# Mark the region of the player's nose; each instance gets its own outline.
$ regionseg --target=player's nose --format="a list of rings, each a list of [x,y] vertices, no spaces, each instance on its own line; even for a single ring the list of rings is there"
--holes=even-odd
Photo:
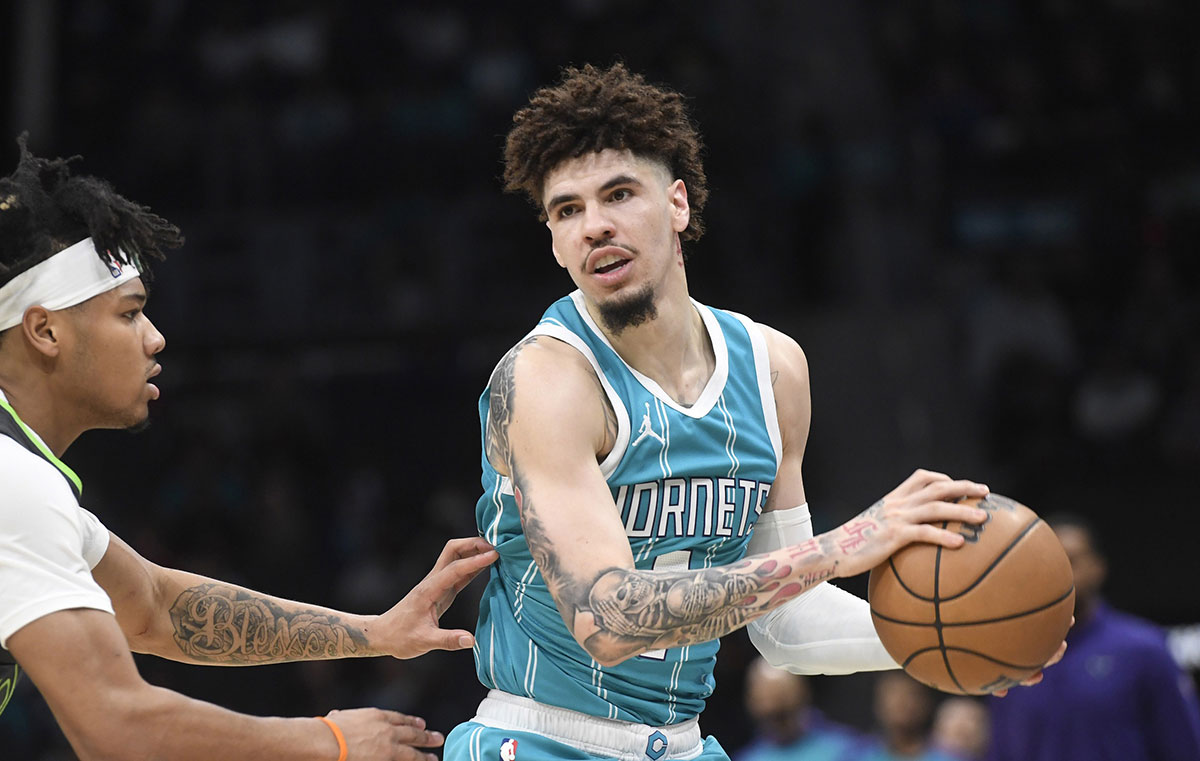
[[[583,211],[584,216],[583,233],[590,242],[615,237],[615,226],[610,217],[599,204],[587,204]]]
[[[165,336],[158,330],[152,321],[147,317],[147,321],[149,328],[145,342],[148,354],[151,356],[157,355],[165,348],[166,342]]]

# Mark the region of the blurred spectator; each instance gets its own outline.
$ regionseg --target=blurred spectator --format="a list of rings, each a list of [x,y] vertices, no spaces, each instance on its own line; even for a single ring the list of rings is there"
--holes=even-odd
[[[961,761],[984,761],[990,742],[990,719],[986,705],[977,698],[956,696],[942,700],[935,712],[931,736],[934,747]]]
[[[933,691],[900,671],[881,672],[876,682],[874,708],[878,731],[875,738],[847,757],[847,761],[955,761],[952,757],[932,747],[930,733],[934,704]]]
[[[1166,646],[1164,633],[1148,622],[1108,608],[1099,594],[1108,568],[1092,527],[1080,517],[1048,517],[1071,561],[1076,587],[1075,625],[1068,635],[1068,649],[1062,661],[1047,671],[1040,686],[1012,690],[1005,699],[992,698],[993,741],[989,758],[995,761],[1193,761],[1200,759],[1200,708],[1191,679],[1175,663]]]
[[[809,679],[771,666],[760,656],[752,662],[747,672],[745,696],[746,711],[754,721],[757,731],[754,741],[734,756],[735,761],[840,761],[855,742],[855,736],[848,730],[827,721],[813,705]]]

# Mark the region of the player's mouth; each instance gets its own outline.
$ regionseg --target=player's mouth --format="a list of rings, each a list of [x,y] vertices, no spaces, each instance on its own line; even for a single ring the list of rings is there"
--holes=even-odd
[[[150,380],[158,375],[162,370],[161,364],[156,363],[147,376],[147,384],[150,388],[152,400],[157,400],[160,395],[160,391],[156,384],[150,382]]]
[[[629,270],[632,259],[630,252],[620,246],[606,246],[592,253],[589,259],[589,271],[601,280],[610,282],[619,279]]]

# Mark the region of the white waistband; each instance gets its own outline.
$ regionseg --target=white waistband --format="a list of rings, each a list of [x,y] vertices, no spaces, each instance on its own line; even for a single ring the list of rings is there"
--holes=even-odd
[[[481,703],[472,721],[490,727],[535,733],[596,755],[607,756],[625,761],[685,761],[699,756],[704,748],[697,719],[660,727],[597,717],[546,704],[493,689]]]

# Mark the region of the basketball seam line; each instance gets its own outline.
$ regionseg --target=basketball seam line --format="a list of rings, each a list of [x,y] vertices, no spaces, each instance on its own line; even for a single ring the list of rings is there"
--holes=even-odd
[[[1004,661],[975,650],[955,646],[951,646],[946,648],[932,647],[923,648],[912,653],[905,661],[901,668],[906,668],[916,656],[936,650],[942,650],[943,652],[947,650],[973,655],[983,659],[1009,668],[1020,669],[1037,669],[1042,668],[1045,664],[1017,664]]]
[[[1042,521],[1040,517],[1036,517],[1035,520],[1030,522],[989,565],[980,574],[970,585],[956,594],[942,600],[947,601],[959,598],[966,594],[979,585],[996,566]]]
[[[1041,521],[1040,516],[1026,526],[975,580],[966,588],[952,596],[940,599],[945,602],[962,596],[976,587],[1013,548]],[[898,582],[903,589],[915,598],[927,602],[937,602],[935,598],[922,595],[912,590],[903,580],[895,567],[893,560],[889,557],[889,563]],[[939,554],[941,549],[939,545]]]
[[[941,627],[954,627],[980,625],[995,623],[1018,618],[1045,610],[1065,600],[1075,589],[1073,584],[1066,592],[1057,598],[1039,607],[1025,611],[995,618],[948,623],[944,622],[939,623]],[[896,624],[923,627],[936,626],[936,622],[902,620],[885,615],[873,610],[872,614],[885,621]]]
[[[933,574],[935,630],[937,634],[939,646],[946,672],[957,688],[963,692],[967,692],[958,679],[950,663],[946,647],[940,613],[940,564],[944,547],[939,545],[936,550]],[[948,522],[943,522],[941,527],[944,529],[948,526]]]

